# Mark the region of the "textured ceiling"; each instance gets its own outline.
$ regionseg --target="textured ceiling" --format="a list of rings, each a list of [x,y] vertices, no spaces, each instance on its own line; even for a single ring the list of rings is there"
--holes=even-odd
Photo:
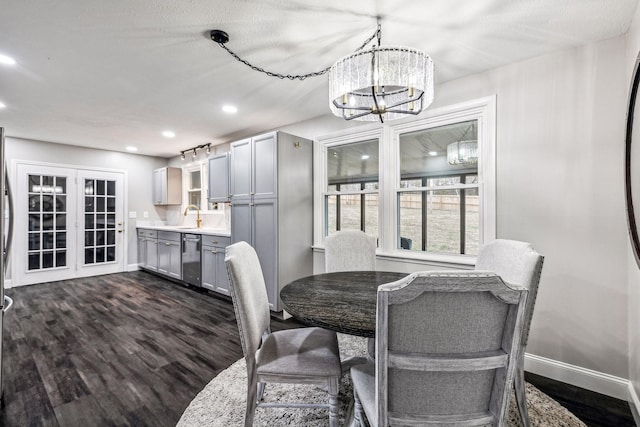
[[[300,82],[266,77],[237,62],[207,37],[210,29],[224,29],[231,38],[227,46],[249,61],[271,71],[295,75],[321,70],[358,47],[376,28],[376,16],[382,16],[382,44],[411,46],[424,50],[433,58],[436,69],[436,84],[556,50],[624,34],[630,25],[638,0],[387,0],[350,2],[334,0],[260,0],[250,1],[228,0],[57,0],[3,0],[0,15],[0,54],[9,55],[18,62],[13,66],[0,66],[0,101],[8,106],[0,111],[0,124],[9,136],[123,151],[126,145],[136,145],[142,154],[170,157],[184,149],[209,142],[215,144],[329,113],[327,77],[316,77]],[[236,104],[240,112],[230,116],[220,111],[223,104]],[[171,129],[178,135],[170,141],[160,135],[164,129]]]

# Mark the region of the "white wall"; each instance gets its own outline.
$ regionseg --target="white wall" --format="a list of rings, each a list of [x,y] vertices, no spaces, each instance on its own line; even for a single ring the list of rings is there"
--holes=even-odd
[[[637,400],[640,395],[640,269],[635,260],[629,239],[628,241],[628,285],[629,297],[628,301],[629,319],[629,378],[632,384],[635,394],[635,399]],[[640,8],[637,8],[631,27],[627,35],[627,59],[626,63],[627,73],[627,88],[630,88],[632,76],[636,60],[640,51]],[[640,131],[640,124],[636,123],[634,133]],[[640,166],[640,162],[634,162],[635,167]],[[640,147],[636,147],[635,152],[640,152]],[[636,104],[636,109],[640,108],[640,104]],[[635,182],[634,185],[640,185],[640,182]],[[636,141],[640,141],[640,139],[634,138]],[[636,405],[640,403],[636,401]]]
[[[125,236],[127,243],[127,264],[135,264],[137,261],[135,221],[128,218],[128,212],[136,212],[138,219],[143,219],[143,212],[149,212],[149,220],[159,220],[162,213],[153,206],[151,193],[153,169],[166,166],[166,159],[132,154],[37,141],[8,137],[6,141],[5,152],[9,168],[13,159],[64,165],[104,168],[123,170],[127,172],[127,190],[128,194]],[[13,176],[14,171],[10,170],[10,176]]]
[[[527,352],[540,356],[623,378],[629,376],[628,341],[627,270],[628,248],[626,230],[622,168],[627,75],[625,64],[625,37],[619,37],[590,45],[532,59],[440,85],[436,89],[434,108],[497,94],[497,237],[529,241],[546,257]],[[316,129],[309,121],[301,127],[309,138],[336,130],[332,120],[318,119]],[[420,265],[401,266],[385,259],[383,267],[400,271],[420,269]],[[323,257],[317,252],[314,256],[314,271],[322,271]],[[282,129],[294,133],[293,126]]]
[[[620,37],[518,63],[442,85],[436,94],[437,104],[444,105],[491,94],[497,93],[497,237],[529,241],[546,257],[527,352],[623,378],[628,378],[627,241],[622,168],[626,93],[625,38]]]

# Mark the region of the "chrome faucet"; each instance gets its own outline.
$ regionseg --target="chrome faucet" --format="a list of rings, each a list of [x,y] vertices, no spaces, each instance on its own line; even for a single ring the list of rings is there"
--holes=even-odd
[[[197,212],[197,217],[196,222],[197,228],[201,228],[202,220],[200,217],[200,209],[198,206],[194,205],[189,205],[185,208],[184,215],[185,216],[187,216],[189,208],[195,208]]]

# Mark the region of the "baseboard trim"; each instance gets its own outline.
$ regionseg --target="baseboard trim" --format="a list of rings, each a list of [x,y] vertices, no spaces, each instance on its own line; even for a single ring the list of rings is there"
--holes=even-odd
[[[127,272],[131,272],[140,270],[139,266],[136,262],[135,264],[128,264],[126,270]]]
[[[629,391],[632,387],[630,381],[626,379],[558,361],[535,355],[529,354],[525,354],[525,370],[536,374],[612,397],[637,404],[637,395],[636,402],[632,402]]]
[[[635,421],[636,425],[640,426],[640,399],[631,381],[628,381],[628,389],[629,399],[628,399],[631,411]]]
[[[14,287],[11,279],[5,279],[4,284],[4,288],[6,289]]]

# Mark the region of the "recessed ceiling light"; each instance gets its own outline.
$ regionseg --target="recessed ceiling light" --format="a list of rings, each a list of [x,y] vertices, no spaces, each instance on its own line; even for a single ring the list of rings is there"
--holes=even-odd
[[[369,158],[370,156],[366,154],[365,154],[361,156],[362,160],[370,159]]]
[[[224,105],[222,108],[223,111],[230,114],[236,113],[238,111],[237,107],[230,105]]]
[[[438,152],[436,151],[430,151],[428,154],[431,156],[437,156],[438,154]]]
[[[6,105],[2,102],[0,102],[0,109],[5,108],[6,108]]]
[[[8,56],[0,54],[0,64],[9,65],[15,65],[16,61],[12,58]]]
[[[169,131],[167,130],[162,132],[162,135],[167,138],[174,138],[176,136],[174,132],[173,131]]]
[[[137,147],[133,146],[129,146],[125,147],[126,150],[131,152],[135,152],[138,151]]]

